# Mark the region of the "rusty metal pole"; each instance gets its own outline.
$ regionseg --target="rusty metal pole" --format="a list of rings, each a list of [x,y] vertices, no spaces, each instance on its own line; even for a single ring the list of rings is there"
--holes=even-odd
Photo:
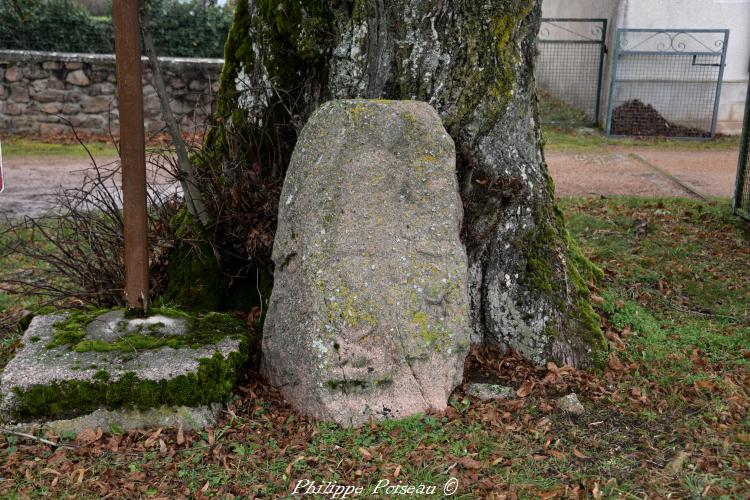
[[[113,17],[115,29],[115,44],[118,96],[120,115],[120,152],[122,168],[122,181],[124,212],[125,265],[125,299],[128,309],[146,312],[148,308],[148,231],[146,189],[145,148],[143,110],[143,94],[141,78],[141,60],[139,14],[140,0],[113,0]]]

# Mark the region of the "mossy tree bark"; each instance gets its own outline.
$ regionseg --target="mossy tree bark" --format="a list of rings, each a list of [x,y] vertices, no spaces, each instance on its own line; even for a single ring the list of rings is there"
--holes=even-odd
[[[581,366],[591,365],[605,348],[597,317],[592,308],[587,284],[600,272],[583,257],[566,231],[562,215],[554,204],[554,189],[544,161],[537,109],[533,71],[542,0],[347,0],[239,0],[227,46],[215,128],[209,136],[209,147],[216,161],[205,168],[219,169],[229,161],[261,161],[264,175],[282,178],[299,130],[313,110],[327,100],[337,98],[417,99],[427,101],[438,111],[457,146],[459,175],[465,211],[463,237],[470,258],[470,293],[474,339],[516,349],[526,357],[539,363],[549,360]],[[240,145],[234,137],[245,137]]]

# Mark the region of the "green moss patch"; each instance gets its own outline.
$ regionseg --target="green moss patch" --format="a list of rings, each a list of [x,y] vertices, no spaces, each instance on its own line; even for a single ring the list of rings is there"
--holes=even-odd
[[[114,342],[85,339],[87,326],[105,311],[99,310],[73,312],[65,319],[54,324],[53,341],[46,346],[52,348],[69,344],[72,350],[79,352],[135,351],[160,348],[166,346],[177,348],[185,347],[196,348],[215,343],[225,338],[244,338],[247,327],[240,321],[226,314],[212,312],[193,316],[172,308],[159,308],[152,310],[151,315],[156,315],[187,320],[187,332],[181,335],[160,335],[158,331],[161,324],[140,325],[135,332],[124,335]]]
[[[225,400],[235,384],[239,370],[247,356],[247,342],[242,342],[239,352],[233,353],[226,359],[218,352],[210,358],[201,359],[197,372],[159,381],[140,379],[134,372],[128,372],[118,379],[111,382],[108,372],[100,370],[91,381],[67,381],[46,385],[37,385],[25,390],[14,389],[18,402],[11,414],[20,420],[43,418],[67,418],[91,412],[99,408],[113,409],[126,408],[148,409],[163,406],[200,406]]]

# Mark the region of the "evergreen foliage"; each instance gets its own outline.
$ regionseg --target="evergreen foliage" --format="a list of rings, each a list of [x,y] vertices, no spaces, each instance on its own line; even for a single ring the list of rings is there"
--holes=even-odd
[[[88,10],[72,0],[26,0],[20,3],[9,0],[0,0],[0,49],[96,53],[114,53],[114,33],[111,16],[94,17],[89,14]],[[220,6],[204,5],[199,1],[185,3],[174,0],[148,0],[151,28],[153,32],[157,51],[160,56],[222,58],[225,41],[232,21],[231,9]]]

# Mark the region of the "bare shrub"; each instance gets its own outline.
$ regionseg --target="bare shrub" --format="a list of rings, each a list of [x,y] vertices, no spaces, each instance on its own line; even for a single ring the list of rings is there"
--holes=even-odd
[[[34,268],[19,271],[1,281],[0,286],[6,293],[41,297],[45,303],[70,303],[71,299],[94,307],[124,306],[122,295],[124,284],[124,253],[122,195],[120,187],[120,161],[100,166],[92,157],[92,164],[80,187],[63,190],[56,195],[56,211],[44,217],[6,220],[0,238],[0,254],[21,256],[35,263]],[[158,294],[165,284],[164,261],[175,241],[174,229],[170,223],[183,204],[175,179],[173,159],[168,149],[158,149],[149,155],[148,207],[151,280],[152,294]]]

